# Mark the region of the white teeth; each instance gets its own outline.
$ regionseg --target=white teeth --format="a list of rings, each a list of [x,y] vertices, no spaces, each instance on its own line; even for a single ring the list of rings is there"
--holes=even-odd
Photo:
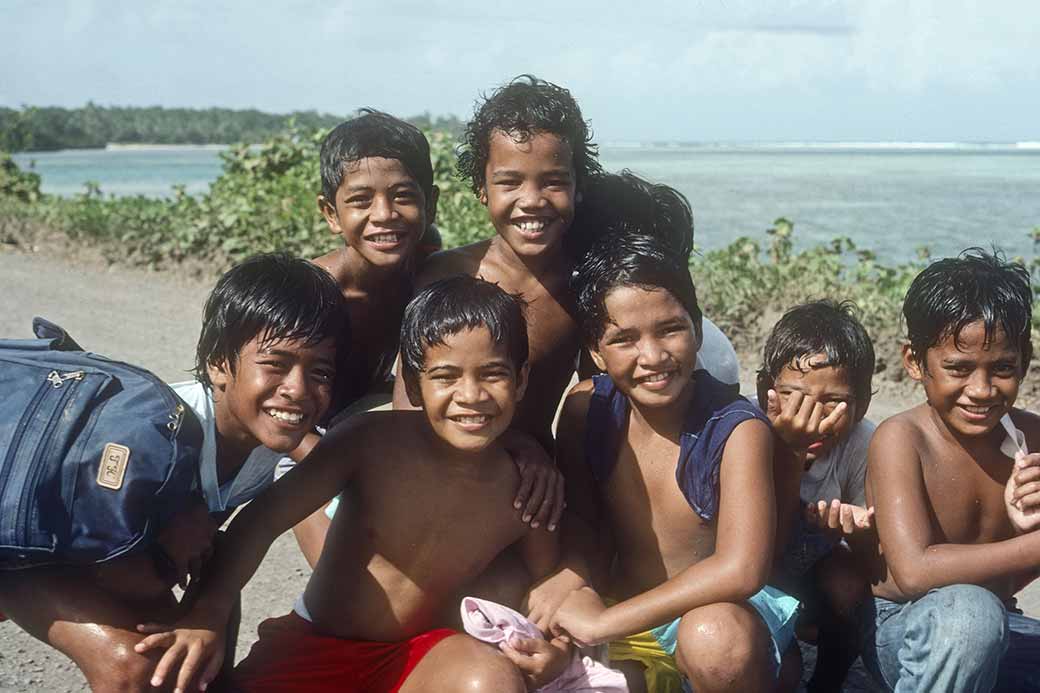
[[[369,241],[376,243],[397,243],[400,239],[400,234],[396,233],[382,233],[380,234],[376,234],[369,236]]]
[[[989,412],[992,407],[987,406],[987,407],[976,406],[962,405],[962,408],[970,413],[977,414],[985,414]]]
[[[458,416],[452,418],[456,421],[463,424],[483,424],[487,422],[490,417],[483,415],[473,415],[471,416]]]
[[[292,424],[299,424],[303,419],[303,413],[289,412],[273,409],[267,409],[266,413],[273,418]]]
[[[526,232],[538,232],[544,229],[547,224],[546,220],[538,220],[536,221],[524,221],[517,223],[517,227]]]
[[[661,373],[649,375],[639,379],[643,382],[648,383],[660,382],[666,379],[671,374],[667,373]]]

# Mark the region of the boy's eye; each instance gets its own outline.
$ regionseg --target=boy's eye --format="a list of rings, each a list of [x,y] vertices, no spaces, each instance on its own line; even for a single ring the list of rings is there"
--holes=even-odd
[[[394,194],[395,199],[405,201],[411,201],[416,199],[417,195],[413,191],[407,190],[399,190]]]
[[[348,205],[357,207],[368,206],[371,202],[371,198],[368,196],[360,195],[356,195],[350,197],[345,201]]]
[[[332,382],[335,378],[335,371],[322,369],[314,372],[314,377],[322,382]]]

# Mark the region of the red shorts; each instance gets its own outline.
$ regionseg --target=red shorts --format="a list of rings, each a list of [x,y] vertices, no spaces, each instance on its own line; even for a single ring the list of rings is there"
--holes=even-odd
[[[316,634],[311,623],[293,612],[285,616],[263,621],[258,628],[259,638],[245,659],[236,666],[233,676],[233,689],[237,691],[263,693],[298,691],[361,693],[396,693],[424,656],[440,641],[458,633],[448,629],[438,629],[423,633],[405,641],[390,643],[344,639]]]

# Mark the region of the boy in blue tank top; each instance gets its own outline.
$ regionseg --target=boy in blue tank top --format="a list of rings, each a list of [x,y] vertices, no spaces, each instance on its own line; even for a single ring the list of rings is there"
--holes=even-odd
[[[775,687],[783,652],[791,642],[797,600],[765,585],[772,565],[778,501],[774,492],[773,441],[769,423],[759,409],[695,365],[702,337],[701,313],[683,253],[658,228],[651,208],[646,219],[615,224],[596,241],[574,275],[581,325],[595,364],[605,373],[575,385],[566,399],[558,431],[558,462],[566,478],[569,516],[565,526],[566,554],[562,569],[531,593],[532,618],[584,644],[610,643],[611,665],[625,671],[632,691],[731,690],[769,691]]]

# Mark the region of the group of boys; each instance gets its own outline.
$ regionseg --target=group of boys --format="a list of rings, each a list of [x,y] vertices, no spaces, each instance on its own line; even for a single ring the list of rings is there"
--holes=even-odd
[[[458,160],[497,233],[490,240],[435,254],[416,266],[437,206],[428,145],[419,130],[389,115],[369,111],[331,131],[322,148],[320,210],[344,246],[310,263],[280,255],[256,256],[224,274],[206,305],[194,383],[175,388],[203,422],[206,438],[199,470],[207,507],[159,537],[189,591],[178,605],[164,582],[139,578],[133,557],[106,565],[0,574],[0,609],[35,636],[73,657],[96,691],[175,685],[177,690],[525,691],[551,685],[579,656],[578,649],[603,644],[630,691],[793,691],[802,676],[795,633],[820,645],[810,690],[837,690],[856,655],[888,690],[1039,690],[1037,623],[1016,611],[1013,597],[1040,569],[1040,460],[1040,419],[1012,407],[1031,356],[1031,288],[1026,270],[979,251],[935,263],[922,272],[907,292],[905,368],[923,387],[928,401],[876,427],[866,419],[875,360],[870,340],[849,304],[823,300],[794,307],[775,325],[764,347],[757,405],[739,395],[732,348],[702,314],[688,265],[694,224],[687,200],[668,187],[601,171],[588,128],[569,91],[523,76],[484,99],[467,129]],[[231,671],[228,639],[239,595],[275,538],[292,527],[314,572],[289,614],[262,622],[252,651]],[[459,631],[459,602],[467,594],[485,596],[522,611],[545,637],[508,637],[495,649]],[[364,395],[391,387],[394,411],[358,412]],[[213,533],[228,511],[252,498],[218,538]],[[587,377],[565,391],[576,370]],[[277,466],[292,470],[272,484]]]

